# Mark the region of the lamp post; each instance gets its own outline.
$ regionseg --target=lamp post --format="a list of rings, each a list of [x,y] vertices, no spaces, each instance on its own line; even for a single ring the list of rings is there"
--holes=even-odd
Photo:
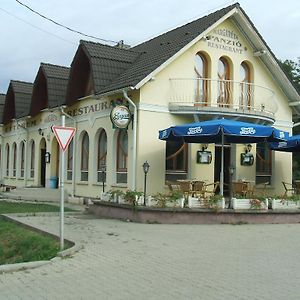
[[[235,169],[234,166],[230,165],[229,167],[230,183],[230,188],[229,203],[228,208],[232,207],[231,206],[231,203],[233,195],[233,183],[232,185],[233,179],[232,181],[234,172]]]
[[[147,174],[149,171],[150,166],[148,162],[146,160],[143,165],[144,177],[144,207],[146,204],[146,188],[147,178]]]
[[[105,190],[105,175],[106,167],[103,165],[101,169],[102,173],[102,191],[104,194]]]

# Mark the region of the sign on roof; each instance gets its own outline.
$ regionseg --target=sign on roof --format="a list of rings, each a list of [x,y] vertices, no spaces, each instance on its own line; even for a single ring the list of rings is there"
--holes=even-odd
[[[76,129],[77,128],[70,127],[56,126],[52,126],[53,131],[62,151],[65,151],[70,143],[75,133]]]

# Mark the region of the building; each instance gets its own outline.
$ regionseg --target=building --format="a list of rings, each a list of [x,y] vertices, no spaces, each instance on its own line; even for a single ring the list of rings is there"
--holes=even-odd
[[[0,106],[5,97],[1,134],[1,178],[3,183],[18,186],[40,186],[49,187],[54,179],[59,177],[60,156],[58,144],[51,129],[52,125],[61,125],[61,115],[66,116],[66,126],[76,127],[76,134],[66,153],[65,187],[70,195],[99,197],[104,180],[106,190],[115,189],[143,190],[144,182],[143,163],[147,160],[151,166],[148,176],[148,193],[156,193],[166,190],[166,180],[197,178],[210,182],[219,181],[220,145],[166,143],[158,139],[158,130],[174,125],[223,117],[275,126],[291,133],[293,125],[293,114],[299,114],[299,107],[292,104],[300,100],[300,96],[281,68],[275,56],[238,3],[229,6],[131,48],[121,43],[115,47],[81,40],[70,68],[42,63],[33,84],[15,81],[11,81],[5,96],[0,95]],[[281,181],[292,181],[292,154],[269,151],[267,144],[227,144],[225,154],[225,182],[228,181],[229,166],[234,167],[233,179],[246,179],[257,183],[269,181],[269,193],[280,194],[283,188]],[[111,112],[114,107],[115,117],[123,117],[121,121],[128,118],[126,107],[130,109],[131,121],[126,129],[115,128],[111,121]],[[211,163],[200,163],[197,159],[198,150],[211,151],[212,157]],[[254,156],[253,164],[241,163],[241,154],[251,151]]]

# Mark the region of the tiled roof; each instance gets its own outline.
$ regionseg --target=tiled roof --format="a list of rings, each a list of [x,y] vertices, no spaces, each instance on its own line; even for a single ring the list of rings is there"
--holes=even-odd
[[[91,63],[92,72],[93,76],[95,93],[99,92],[112,81],[115,79],[127,69],[131,66],[131,65],[140,55],[140,53],[133,51],[110,46],[92,42],[84,41],[80,41],[80,45],[84,50],[88,57]]]
[[[6,95],[4,94],[0,94],[0,124],[2,124],[2,120],[3,112],[4,108],[5,100]]]
[[[146,77],[185,46],[234,8],[239,7],[238,3],[226,7],[192,22],[163,34],[136,46],[130,49],[135,55],[136,60],[128,66],[129,67],[114,80],[111,83],[101,90],[102,93],[126,87],[134,86]],[[129,50],[123,50],[122,54],[127,52]]]
[[[65,101],[66,92],[67,88],[68,81],[70,68],[62,66],[55,65],[43,63],[41,63],[41,68],[43,71],[47,81],[48,104],[49,108],[57,107],[58,106],[62,105]]]
[[[34,84],[26,82],[11,80],[10,85],[13,91],[15,100],[15,118],[18,118],[23,117],[29,115],[29,112],[31,100],[33,85]]]

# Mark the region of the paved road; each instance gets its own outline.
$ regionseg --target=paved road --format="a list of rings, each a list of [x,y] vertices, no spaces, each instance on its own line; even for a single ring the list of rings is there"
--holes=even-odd
[[[209,300],[258,299],[287,300],[300,299],[300,244],[299,225],[180,225],[138,224],[114,220],[90,219],[83,216],[66,216],[64,236],[86,246],[71,258],[60,259],[39,268],[0,275],[0,299],[131,299],[198,299]],[[21,217],[17,219],[53,233],[59,233],[59,216],[47,216]]]

